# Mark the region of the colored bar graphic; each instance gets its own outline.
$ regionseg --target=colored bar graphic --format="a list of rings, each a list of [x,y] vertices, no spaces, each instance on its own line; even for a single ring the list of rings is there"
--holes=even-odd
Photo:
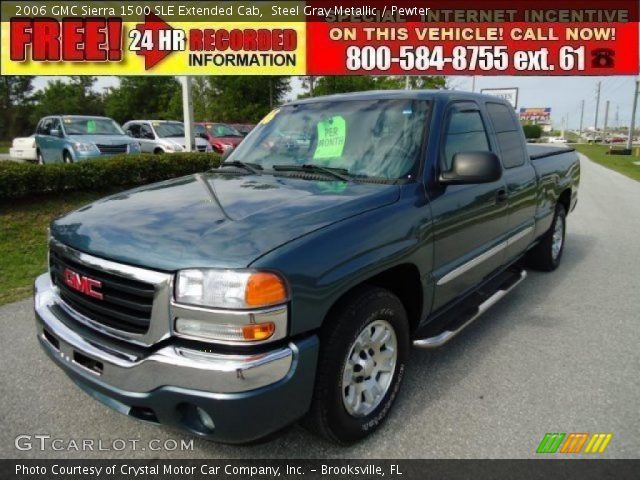
[[[556,453],[559,447],[566,435],[565,433],[546,433],[537,450],[536,453]]]
[[[595,453],[604,453],[613,436],[613,433],[595,433],[590,436],[590,432],[574,432],[570,433],[546,433],[535,452],[541,454],[549,454],[560,453],[564,454]],[[585,443],[587,445],[583,452],[582,450]]]

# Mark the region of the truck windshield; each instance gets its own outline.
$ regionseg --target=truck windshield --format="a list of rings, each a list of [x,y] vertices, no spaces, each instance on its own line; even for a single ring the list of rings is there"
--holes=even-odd
[[[184,124],[177,122],[158,122],[152,123],[157,135],[162,138],[173,137],[184,137],[185,135]]]
[[[410,99],[384,99],[379,100],[324,101],[315,103],[285,106],[268,114],[231,155],[227,161],[238,161],[258,165],[267,170],[288,165],[314,165],[326,168],[338,168],[351,176],[380,178],[389,180],[410,179],[417,169],[429,105],[427,101]]]
[[[110,118],[97,118],[75,117],[63,117],[63,123],[65,131],[67,135],[124,135],[124,133],[118,124]]]

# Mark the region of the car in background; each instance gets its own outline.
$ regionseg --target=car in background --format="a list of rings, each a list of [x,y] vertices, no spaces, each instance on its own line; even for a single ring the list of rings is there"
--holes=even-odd
[[[557,143],[563,144],[567,143],[567,139],[562,137],[549,137],[548,139],[548,143],[554,143],[559,144]]]
[[[141,150],[138,142],[125,135],[120,125],[110,118],[96,116],[59,115],[42,118],[37,125],[35,136],[36,148],[36,157],[39,164],[50,163],[71,163],[88,159],[103,157],[119,154],[140,154]]]
[[[33,135],[27,137],[18,137],[13,140],[12,145],[9,151],[10,158],[15,159],[19,159],[23,160],[34,161],[37,159],[36,146],[35,136]]]
[[[240,132],[243,136],[247,136],[256,126],[255,124],[231,124],[231,126]]]
[[[181,152],[186,150],[186,145],[184,124],[178,121],[158,120],[133,120],[124,124],[123,128],[126,134],[133,138],[137,139],[140,144],[143,153],[156,153],[154,154]],[[208,141],[196,135],[195,144],[197,151],[202,152],[213,152],[212,148]]]
[[[230,125],[222,123],[206,122],[195,122],[194,127],[195,135],[208,141],[215,152],[221,154],[230,149],[238,146],[244,137],[239,131]]]

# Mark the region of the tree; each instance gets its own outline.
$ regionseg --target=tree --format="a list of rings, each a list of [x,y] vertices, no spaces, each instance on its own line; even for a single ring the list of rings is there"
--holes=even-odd
[[[322,76],[314,78],[314,96],[361,91],[375,90],[404,89],[406,85],[406,76]],[[445,77],[429,76],[410,76],[409,81],[410,89],[441,89],[446,87]],[[303,81],[303,86],[307,91],[298,97],[300,98],[310,96],[310,82],[308,76]]]
[[[110,88],[105,97],[105,110],[107,115],[122,123],[134,119],[161,119],[182,120],[182,104],[181,87],[179,83],[174,77],[160,76],[149,77],[145,76],[133,76],[129,77],[121,77],[119,86]]]
[[[10,139],[16,136],[25,135],[32,132],[32,126],[29,119],[29,112],[32,98],[31,95],[33,90],[32,77],[22,76],[0,76],[0,132],[0,136],[5,139]]]
[[[210,120],[233,123],[255,123],[265,116],[270,110],[282,103],[286,94],[290,89],[290,77],[286,76],[212,76],[207,78],[207,85],[203,92],[203,96],[198,101],[204,102],[204,106],[200,110],[206,117],[195,116],[197,120]]]
[[[57,80],[48,83],[43,90],[34,95],[35,106],[32,112],[31,119],[34,125],[41,117],[51,115],[104,115],[104,105],[102,95],[92,90],[97,77],[85,76],[70,76],[68,82]]]

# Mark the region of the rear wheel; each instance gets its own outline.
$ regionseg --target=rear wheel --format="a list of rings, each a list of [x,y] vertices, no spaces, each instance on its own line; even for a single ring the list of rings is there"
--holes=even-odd
[[[383,423],[397,395],[404,375],[409,348],[409,330],[406,312],[400,300],[389,291],[374,287],[367,287],[356,291],[352,299],[342,305],[324,328],[321,340],[321,350],[313,399],[311,409],[304,422],[306,426],[330,440],[342,444],[352,443],[372,433]]]
[[[534,269],[544,271],[552,271],[556,269],[560,263],[564,248],[566,228],[566,212],[565,207],[561,204],[557,204],[554,219],[550,228],[544,235],[539,244],[528,253],[527,264]]]

